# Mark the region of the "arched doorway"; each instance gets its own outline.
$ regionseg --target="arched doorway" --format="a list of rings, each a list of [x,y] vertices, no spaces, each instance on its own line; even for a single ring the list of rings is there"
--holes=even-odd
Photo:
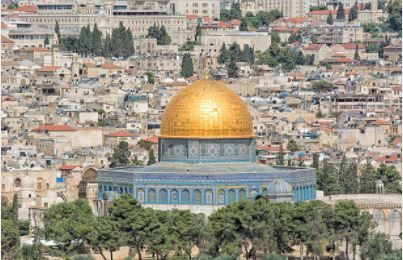
[[[90,183],[96,183],[97,181],[97,169],[92,167],[89,167],[83,171],[82,178],[78,186],[78,194],[79,198],[87,198],[87,184]]]

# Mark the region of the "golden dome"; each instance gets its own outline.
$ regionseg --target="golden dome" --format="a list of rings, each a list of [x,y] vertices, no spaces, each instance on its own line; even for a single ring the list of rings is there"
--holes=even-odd
[[[178,93],[168,104],[162,117],[160,132],[162,138],[184,138],[207,139],[232,138],[249,138],[253,137],[252,128],[252,119],[246,104],[231,90],[223,84],[213,80],[206,79],[195,82]]]

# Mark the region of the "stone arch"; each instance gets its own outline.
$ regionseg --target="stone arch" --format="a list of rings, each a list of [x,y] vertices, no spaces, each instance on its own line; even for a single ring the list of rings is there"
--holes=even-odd
[[[153,189],[149,189],[148,192],[148,202],[153,203],[157,202],[156,201],[156,191]]]
[[[179,201],[183,204],[190,204],[190,194],[189,190],[185,189],[181,191],[181,201]]]
[[[374,209],[373,214],[373,220],[377,225],[375,229],[376,232],[385,233],[385,215],[383,211],[378,209]]]
[[[207,190],[206,192],[205,190],[205,203],[208,204],[212,204],[213,202],[213,194],[211,190]]]
[[[20,178],[16,178],[14,182],[14,187],[16,187],[20,188],[21,186],[21,179]]]
[[[82,178],[78,186],[78,194],[79,198],[87,198],[87,184],[90,183],[97,183],[98,169],[94,167],[90,166],[88,167],[86,167],[82,172]]]
[[[194,204],[201,204],[202,202],[201,194],[200,190],[196,190],[198,189],[194,190],[193,194],[193,198]]]
[[[236,202],[236,195],[235,190],[231,189],[228,191],[228,204],[230,204]]]
[[[218,204],[225,204],[225,194],[224,190],[219,190],[218,193]]]
[[[168,203],[168,193],[166,189],[161,189],[159,192],[159,203],[164,203],[164,204]]]
[[[144,189],[138,189],[137,194],[137,200],[140,202],[144,202],[145,198],[145,194]]]
[[[392,209],[389,214],[388,218],[389,224],[389,232],[390,236],[399,236],[401,231],[401,216],[400,212],[396,209]]]
[[[254,189],[252,189],[249,193],[249,197],[252,201],[255,200],[256,196],[258,195],[258,191]]]
[[[179,192],[175,189],[171,191],[171,203],[176,204],[178,204],[179,200]]]
[[[238,199],[239,201],[246,200],[247,196],[246,195],[246,191],[244,189],[240,189],[242,190],[239,190],[238,195]]]

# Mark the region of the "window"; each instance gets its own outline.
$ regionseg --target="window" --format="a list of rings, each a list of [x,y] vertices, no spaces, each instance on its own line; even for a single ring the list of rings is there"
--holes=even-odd
[[[137,200],[140,202],[144,202],[144,191],[143,189],[139,189],[137,193]]]
[[[241,189],[241,191],[240,189],[238,193],[239,201],[244,200],[246,200],[246,194],[245,190]]]
[[[201,192],[199,190],[195,190],[194,193],[194,204],[201,204]]]
[[[44,208],[48,208],[48,202],[45,202],[44,204]]]
[[[5,184],[2,184],[2,189],[4,192],[5,188]]]
[[[148,192],[148,201],[151,202],[156,202],[156,193],[154,189],[150,189]]]
[[[168,194],[166,190],[165,189],[161,189],[163,190],[160,190],[159,195],[159,202],[162,203],[168,203]]]
[[[50,185],[49,183],[46,183],[46,188],[49,189]]]
[[[225,202],[225,194],[223,190],[220,190],[218,196],[218,203],[220,204],[224,204]]]
[[[203,3],[202,5],[204,8],[208,7],[208,4],[207,3]]]
[[[205,198],[206,204],[212,204],[213,202],[213,196],[211,191],[209,190],[205,192]]]
[[[193,7],[198,7],[198,3],[193,3]]]
[[[179,200],[179,194],[177,190],[172,190],[171,193],[171,202],[175,204],[177,204]]]
[[[231,189],[230,191],[229,189],[228,196],[228,203],[230,204],[236,201],[236,196],[235,191]]]
[[[21,187],[21,179],[19,178],[17,178],[14,183],[14,186],[17,187]]]
[[[181,193],[181,203],[184,204],[189,204],[190,202],[190,194],[188,190],[183,190]]]

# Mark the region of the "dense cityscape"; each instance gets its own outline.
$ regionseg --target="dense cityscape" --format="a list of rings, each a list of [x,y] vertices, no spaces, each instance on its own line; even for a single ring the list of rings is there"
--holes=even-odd
[[[1,259],[54,259],[95,260],[170,259],[221,260],[343,259],[384,260],[402,259],[402,2],[398,0],[233,0],[4,0],[1,9]]]

